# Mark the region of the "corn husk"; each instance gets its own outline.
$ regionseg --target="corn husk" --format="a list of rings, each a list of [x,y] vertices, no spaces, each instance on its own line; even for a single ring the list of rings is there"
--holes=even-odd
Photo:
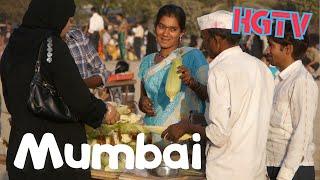
[[[166,83],[165,91],[167,96],[169,97],[171,103],[173,101],[176,95],[180,92],[181,86],[181,80],[179,76],[180,76],[177,72],[178,69],[177,68],[182,65],[182,60],[181,56],[178,56],[177,58],[172,61],[172,64],[170,69],[169,72]]]

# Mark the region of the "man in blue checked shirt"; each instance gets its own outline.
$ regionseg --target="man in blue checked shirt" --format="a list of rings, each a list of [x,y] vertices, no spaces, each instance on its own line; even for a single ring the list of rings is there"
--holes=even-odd
[[[110,72],[106,70],[105,66],[100,59],[97,52],[92,45],[89,44],[89,40],[81,30],[74,28],[72,28],[66,35],[64,39],[66,43],[70,50],[71,54],[73,57],[81,75],[81,76],[88,87],[93,89],[99,87],[105,87],[107,79],[110,74]]]

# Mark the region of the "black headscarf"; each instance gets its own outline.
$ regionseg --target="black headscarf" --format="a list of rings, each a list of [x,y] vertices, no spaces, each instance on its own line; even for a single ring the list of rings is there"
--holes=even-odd
[[[10,38],[7,46],[1,61],[7,63],[6,70],[10,71],[10,67],[14,67],[14,64],[18,64],[23,62],[30,63],[34,64],[39,50],[40,44],[49,36],[55,36],[60,38],[60,34],[63,29],[67,23],[69,18],[74,16],[75,10],[75,5],[74,0],[31,0],[28,9],[25,14],[23,18],[22,24],[19,28],[15,29]]]
[[[61,32],[67,23],[70,17],[74,16],[76,6],[75,5],[74,0],[31,0],[28,9],[25,14],[23,18],[22,25],[14,31],[10,38],[7,48],[7,55],[12,59],[11,62],[14,63],[14,61],[26,61],[15,57],[20,54],[26,54],[25,50],[28,51],[30,55],[28,56],[25,55],[23,56],[33,58],[37,53],[41,43],[44,39],[51,35],[59,37]]]
[[[52,31],[52,32],[60,34],[62,30],[67,23],[69,18],[74,16],[76,6],[75,5],[74,0],[32,0],[23,18],[22,26],[25,27],[33,28],[46,29]]]

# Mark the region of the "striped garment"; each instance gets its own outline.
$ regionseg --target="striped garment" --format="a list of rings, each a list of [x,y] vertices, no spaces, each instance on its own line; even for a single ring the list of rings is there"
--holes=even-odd
[[[102,79],[104,86],[106,85],[106,81],[111,72],[107,71],[105,65],[104,65],[99,57],[97,52],[91,44],[89,44],[89,39],[85,36],[83,32],[78,29],[74,28],[73,27],[66,35],[66,42],[74,59],[82,78],[85,79],[94,76],[99,75]]]
[[[275,92],[273,102],[273,108],[271,112],[271,116],[268,141],[267,142],[267,166],[281,167],[280,171],[278,175],[278,179],[291,180],[299,167],[300,166],[314,166],[313,155],[315,148],[313,141],[313,123],[316,114],[318,97],[318,88],[316,83],[312,77],[304,67],[301,61],[297,60],[280,73],[276,78]]]

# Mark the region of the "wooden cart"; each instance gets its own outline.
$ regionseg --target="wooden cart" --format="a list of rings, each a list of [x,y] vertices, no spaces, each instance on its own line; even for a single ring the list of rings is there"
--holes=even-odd
[[[123,92],[125,93],[124,100],[124,104],[127,104],[128,103],[128,99],[129,87],[133,85],[133,86],[135,85],[137,81],[135,80],[126,80],[124,81],[116,81],[107,83],[106,87],[108,88],[119,87],[124,87],[125,91]]]
[[[92,180],[111,180],[115,179],[126,180],[154,180],[162,180],[165,178],[162,178],[157,177],[149,175],[146,177],[140,176],[132,173],[120,172],[107,172],[100,170],[91,170],[91,174]],[[206,178],[202,175],[198,176],[190,176],[181,174],[181,175],[177,177],[167,178],[164,179],[172,180],[202,180]],[[5,165],[6,163],[6,156],[4,155],[0,155],[0,165]]]
[[[149,174],[146,176],[142,176],[128,172],[119,173],[111,172],[100,171],[96,170],[92,170],[91,173],[93,180],[100,180],[111,179],[130,180],[164,180],[162,179],[171,180],[203,180],[205,179],[204,174],[200,174],[197,176],[192,176],[182,173],[176,177],[159,177],[153,176]]]

